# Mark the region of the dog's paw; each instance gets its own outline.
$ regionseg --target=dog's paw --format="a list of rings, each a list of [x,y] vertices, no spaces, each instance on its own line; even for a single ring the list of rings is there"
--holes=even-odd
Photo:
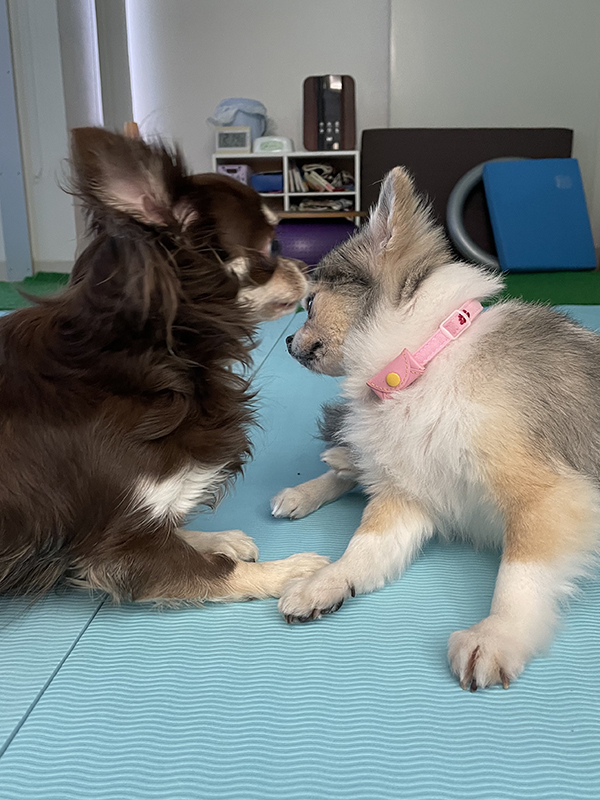
[[[253,563],[237,562],[234,569],[228,577],[226,583],[226,591],[218,600],[243,600],[273,597],[280,597],[285,586],[293,579],[304,579],[330,563],[328,558],[310,552],[299,553],[283,559]]]
[[[240,530],[221,531],[216,534],[212,544],[213,549],[212,552],[226,555],[237,560],[250,561],[258,560],[259,550],[253,539]]]
[[[474,690],[500,684],[506,689],[521,673],[527,661],[526,649],[521,641],[512,634],[506,625],[496,617],[491,616],[468,629],[455,632],[450,636],[448,650],[449,661],[452,671],[458,676],[462,689]]]
[[[199,552],[210,553],[225,555],[235,560],[248,561],[257,561],[259,553],[258,548],[253,539],[240,530],[233,530],[214,532],[199,532],[183,530],[179,534]]]
[[[299,519],[304,517],[317,510],[322,504],[322,500],[312,495],[309,489],[304,488],[304,485],[284,489],[271,499],[271,511],[273,516],[279,518]]]
[[[354,588],[343,578],[338,577],[331,571],[324,569],[309,577],[292,580],[284,587],[278,607],[287,622],[292,623],[296,622],[303,623],[337,611],[347,597],[354,596]]]
[[[295,554],[277,562],[286,571],[285,580],[285,586],[290,581],[296,579],[304,579],[308,576],[312,575],[330,564],[330,558],[311,552],[304,552]]]
[[[348,447],[340,446],[336,446],[328,449],[321,453],[320,458],[325,464],[336,472],[340,477],[355,478],[357,471],[351,456],[351,453]]]

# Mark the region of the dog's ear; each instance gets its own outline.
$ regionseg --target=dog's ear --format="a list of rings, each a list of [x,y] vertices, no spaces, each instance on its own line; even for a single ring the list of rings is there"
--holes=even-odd
[[[413,181],[407,170],[402,167],[396,167],[384,177],[377,205],[371,213],[368,225],[376,252],[389,251],[398,257],[408,250],[426,234],[432,231],[433,227],[429,210],[415,189]]]
[[[130,138],[98,128],[89,127],[72,130],[72,159],[76,175],[77,192],[89,206],[97,208],[98,204],[106,210],[126,214],[147,225],[154,226],[164,226],[177,219],[174,209],[173,188],[177,179],[183,173],[180,158],[161,146],[150,146],[140,139]]]

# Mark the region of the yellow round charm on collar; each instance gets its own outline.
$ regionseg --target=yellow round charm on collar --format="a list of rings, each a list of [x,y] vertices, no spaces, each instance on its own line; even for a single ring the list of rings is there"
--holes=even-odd
[[[385,379],[388,386],[392,387],[396,387],[400,384],[401,380],[400,376],[396,372],[391,372],[387,374],[386,379]]]

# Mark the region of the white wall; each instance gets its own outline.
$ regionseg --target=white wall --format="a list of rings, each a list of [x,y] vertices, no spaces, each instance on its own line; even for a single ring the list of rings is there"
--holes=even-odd
[[[72,266],[76,242],[74,211],[72,198],[62,191],[59,184],[65,180],[64,161],[68,155],[68,139],[62,77],[56,4],[55,0],[9,0],[9,6],[21,140],[33,259],[36,270],[65,271]]]
[[[392,21],[390,120],[394,127],[564,127],[574,129],[574,155],[580,162],[596,240],[600,244],[600,2],[594,0],[391,0]]]
[[[302,83],[307,74],[348,73],[356,78],[358,127],[418,126],[563,126],[575,129],[574,154],[581,164],[596,240],[600,244],[600,0],[285,0],[127,0],[134,114],[145,133],[159,133],[180,142],[194,170],[209,170],[214,136],[206,121],[221,98],[246,95],[263,101],[278,125],[278,132],[293,137],[297,146],[302,146]],[[65,269],[71,264],[75,247],[75,225],[72,200],[59,189],[68,142],[55,0],[9,0],[34,258],[37,269]]]
[[[6,280],[6,268],[4,244],[2,227],[1,222],[1,208],[0,210],[0,280]]]
[[[171,0],[127,0],[128,29],[134,115],[144,133],[158,133],[179,140],[193,170],[210,171],[215,132],[205,122],[220,101],[228,97],[249,97],[263,102],[277,123],[277,133],[293,137],[296,146],[302,148],[302,83],[307,75],[332,73],[351,74],[356,80],[357,128],[388,126],[389,71],[389,0]]]

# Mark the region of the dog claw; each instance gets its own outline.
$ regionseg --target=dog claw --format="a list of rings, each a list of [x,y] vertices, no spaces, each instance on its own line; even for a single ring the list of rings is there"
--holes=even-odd
[[[325,609],[321,610],[320,614],[325,615],[331,614],[336,612],[340,609],[344,602],[343,598],[342,600],[341,600],[337,603]]]
[[[291,624],[304,624],[310,621],[315,618],[311,615],[305,616],[297,616],[290,614],[284,616],[286,623]]]
[[[472,652],[469,658],[464,674],[460,680],[461,689],[475,692],[479,688],[499,682],[507,690],[510,686],[510,679],[505,670],[499,666],[498,673],[499,680],[490,680],[488,685],[485,681],[479,685],[475,674],[475,670],[479,655],[479,645]]]
[[[325,609],[316,608],[306,615],[298,616],[291,614],[285,614],[284,617],[285,622],[289,624],[303,624],[320,618],[323,616],[335,613],[343,604],[344,600],[342,599],[337,603]]]

